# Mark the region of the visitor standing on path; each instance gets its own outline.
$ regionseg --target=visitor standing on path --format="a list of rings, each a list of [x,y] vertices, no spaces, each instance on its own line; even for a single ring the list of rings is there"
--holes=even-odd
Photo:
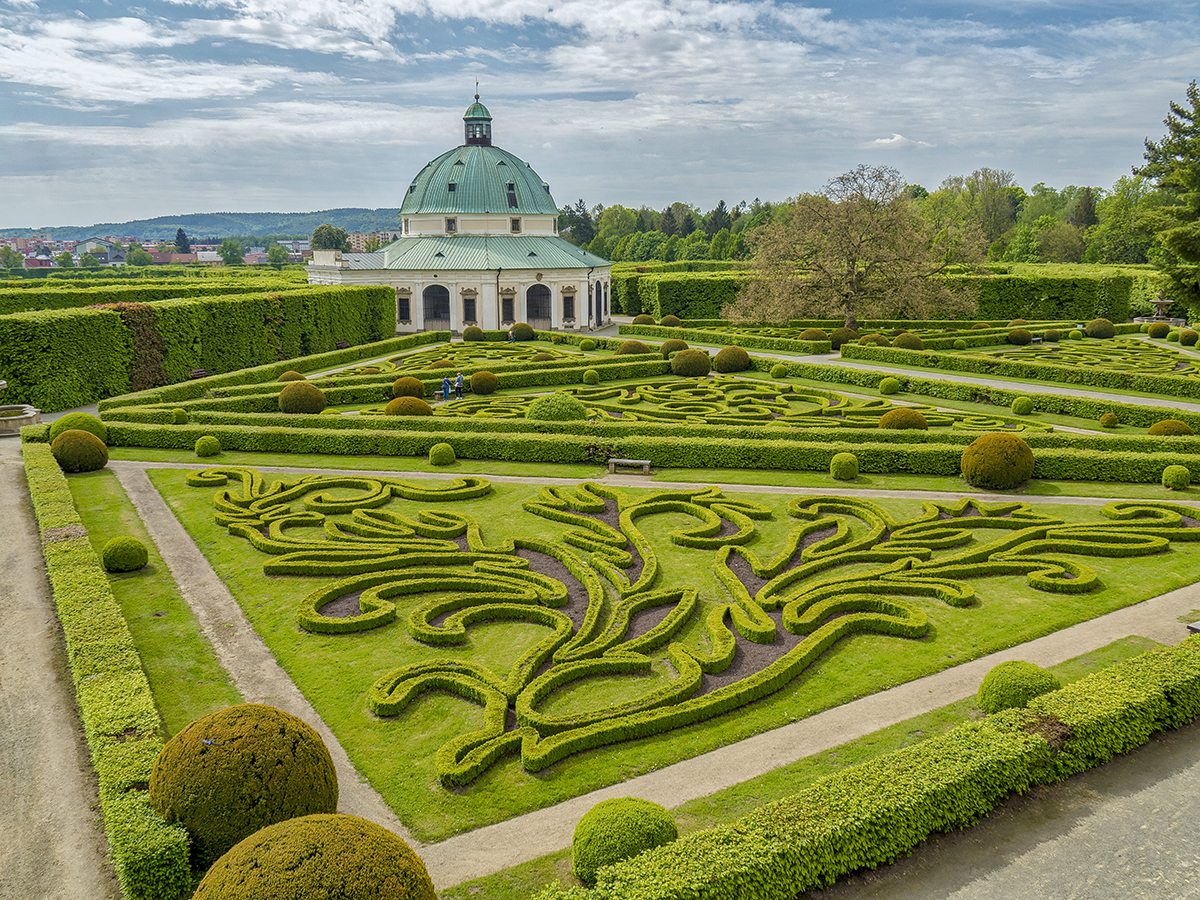
[[[462,399],[463,395],[464,377],[462,373],[458,372],[456,377],[454,386],[456,399]]]
[[[444,376],[441,387],[443,400],[449,400],[451,393],[451,382],[448,374]]]

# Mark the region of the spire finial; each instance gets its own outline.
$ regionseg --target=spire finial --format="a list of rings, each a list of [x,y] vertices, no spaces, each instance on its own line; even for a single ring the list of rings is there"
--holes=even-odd
[[[476,90],[474,98],[477,102],[480,98],[478,91],[479,87],[479,82],[476,78]]]

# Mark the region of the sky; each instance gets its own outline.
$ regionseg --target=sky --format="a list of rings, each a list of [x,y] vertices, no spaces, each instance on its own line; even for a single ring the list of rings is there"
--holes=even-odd
[[[909,182],[933,189],[945,178],[985,166],[1013,171],[1019,184],[1109,186],[1141,161],[1144,139],[1161,137],[1170,100],[1181,101],[1200,68],[1200,3],[1111,3],[1104,0],[972,0],[889,3],[848,0],[821,6],[778,0],[151,0],[0,0],[0,228],[72,225],[195,212],[307,211],[340,207],[393,207],[423,163],[463,141],[462,114],[478,87],[493,116],[493,142],[522,157],[550,184],[556,202],[663,207],[676,200],[709,210],[719,201],[777,200],[814,190],[860,163],[895,166]]]

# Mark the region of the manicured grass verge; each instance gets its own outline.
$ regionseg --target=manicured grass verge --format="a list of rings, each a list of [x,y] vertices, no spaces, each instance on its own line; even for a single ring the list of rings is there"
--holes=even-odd
[[[159,717],[132,638],[102,566],[73,503],[67,481],[46,444],[23,444],[26,474],[40,530],[49,581],[64,635],[78,706],[98,781],[100,803],[114,868],[124,896],[130,900],[172,900],[190,893],[189,837],[181,826],[169,826],[150,805],[147,787],[153,762],[162,745]]]
[[[68,482],[76,508],[97,553],[110,538],[126,535],[135,537],[148,547],[151,560],[144,569],[124,574],[109,574],[110,587],[119,604],[151,688],[168,738],[193,720],[212,711],[242,702],[241,696],[218,661],[211,646],[202,635],[197,622],[119,482],[109,469],[72,476]]]

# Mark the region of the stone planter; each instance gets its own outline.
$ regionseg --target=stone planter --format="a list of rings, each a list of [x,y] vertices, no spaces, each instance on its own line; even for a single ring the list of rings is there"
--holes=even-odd
[[[26,405],[0,405],[0,437],[7,436],[18,436],[21,428],[27,425],[40,424],[41,418],[39,409]]]

